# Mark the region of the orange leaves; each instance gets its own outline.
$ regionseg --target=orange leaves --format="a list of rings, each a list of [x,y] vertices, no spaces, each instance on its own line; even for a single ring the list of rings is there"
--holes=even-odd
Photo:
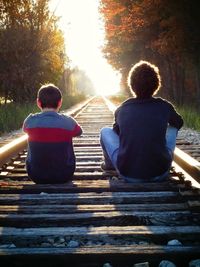
[[[200,93],[200,48],[199,19],[199,2],[188,0],[183,1],[179,0],[176,1],[172,0],[162,1],[164,0],[101,0],[101,5],[100,10],[105,22],[105,29],[107,41],[103,51],[109,62],[124,75],[123,79],[126,80],[127,71],[137,60],[142,59],[150,60],[160,63],[160,68],[166,84],[166,88],[173,88],[173,92],[178,96],[178,91],[182,92],[180,97],[183,97],[183,88],[185,79],[185,88],[189,87],[194,88],[193,92],[198,89]],[[190,78],[185,77],[186,73],[192,77],[194,76],[194,83],[189,83]],[[195,75],[191,74],[193,70],[196,72]],[[180,77],[178,80],[179,75],[182,80],[179,84]],[[171,90],[166,93],[170,94]]]
[[[109,19],[118,14],[122,13],[126,10],[125,6],[124,6],[119,2],[118,2],[111,0],[103,0],[105,1],[101,1],[100,12],[104,15]]]
[[[178,55],[183,52],[189,39],[185,37],[190,34],[186,29],[188,27],[185,21],[189,19],[188,10],[193,5],[189,0],[180,5],[181,1],[177,1],[169,0],[171,1],[155,0],[142,0],[138,1],[128,0],[101,0],[101,5],[100,10],[104,18],[107,43],[107,50],[110,49],[109,57],[112,57],[112,53],[115,53],[119,67],[124,64],[129,64],[129,62],[122,63],[120,62],[122,53],[129,59],[128,53],[131,55],[135,53],[143,55],[147,52],[156,53],[161,55],[170,56],[173,54],[177,59],[181,56]]]

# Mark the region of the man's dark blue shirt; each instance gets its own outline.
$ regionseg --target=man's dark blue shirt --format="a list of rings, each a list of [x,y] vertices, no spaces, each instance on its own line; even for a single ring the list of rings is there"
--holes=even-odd
[[[115,122],[112,129],[119,135],[120,140],[119,155],[118,153],[117,165],[120,172],[123,176],[145,179],[151,178],[161,175],[169,169],[171,164],[171,156],[166,146],[166,140],[165,136],[168,125],[172,126],[178,129],[182,128],[183,122],[182,117],[177,113],[172,104],[161,98],[156,98],[152,97],[147,99],[130,98],[123,103],[118,108],[115,113]]]

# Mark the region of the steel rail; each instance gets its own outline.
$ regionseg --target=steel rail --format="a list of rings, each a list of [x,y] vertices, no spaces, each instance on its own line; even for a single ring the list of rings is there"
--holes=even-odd
[[[174,157],[174,161],[188,173],[199,183],[200,183],[200,164],[197,160],[193,158],[189,155],[177,147],[175,148]]]

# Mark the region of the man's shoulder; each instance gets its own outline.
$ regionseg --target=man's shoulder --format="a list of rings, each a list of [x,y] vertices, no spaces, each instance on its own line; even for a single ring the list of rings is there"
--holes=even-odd
[[[173,106],[171,102],[167,100],[160,97],[154,97],[154,100],[159,103],[163,105],[165,105],[169,107],[172,107]]]
[[[117,108],[117,110],[119,110],[125,106],[130,105],[128,104],[133,104],[134,103],[134,99],[135,98],[131,97],[127,99],[120,104]]]
[[[134,107],[134,109],[138,107],[138,105],[148,105],[152,106],[152,104],[154,104],[164,107],[162,108],[170,109],[174,106],[168,101],[167,100],[160,97],[152,97],[148,99],[139,99],[132,97],[130,98],[129,98],[122,103],[121,104],[116,110],[116,114],[117,113],[120,111],[125,109],[127,112],[127,109],[131,109],[131,111]]]
[[[129,97],[129,98],[122,102],[121,106],[122,106],[134,103],[135,99],[134,97]]]

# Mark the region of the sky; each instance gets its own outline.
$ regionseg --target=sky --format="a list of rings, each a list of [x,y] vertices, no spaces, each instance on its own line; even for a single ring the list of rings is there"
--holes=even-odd
[[[114,94],[119,90],[120,74],[113,70],[111,65],[108,64],[101,51],[101,48],[104,43],[104,37],[103,22],[98,11],[99,0],[50,0],[50,8],[51,12],[55,11],[55,15],[60,17],[59,26],[64,33],[66,48],[66,52],[72,62],[72,66],[77,66],[81,69],[84,70],[92,81],[96,89],[99,94]]]

